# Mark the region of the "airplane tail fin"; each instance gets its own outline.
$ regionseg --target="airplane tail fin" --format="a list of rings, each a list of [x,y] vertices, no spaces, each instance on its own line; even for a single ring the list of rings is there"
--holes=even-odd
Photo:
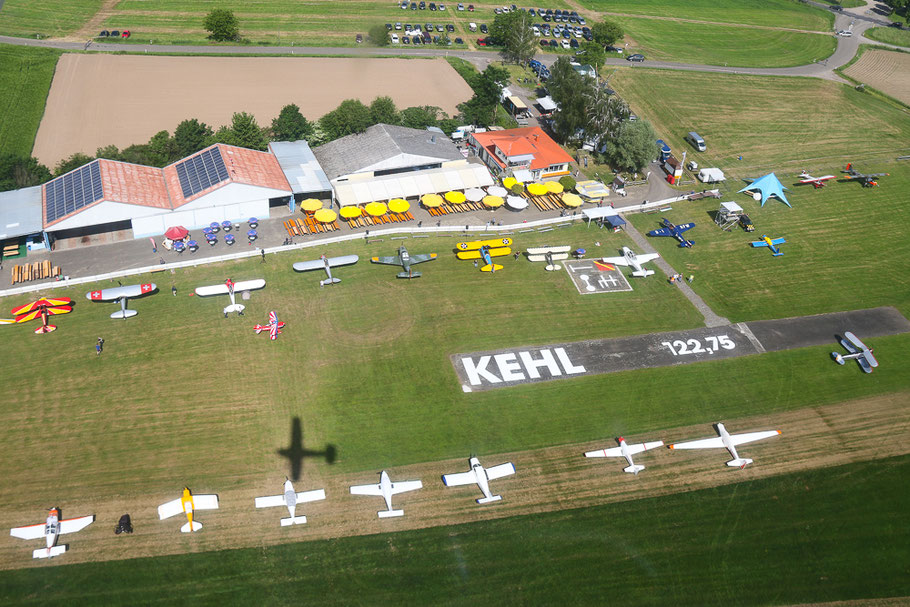
[[[417,272],[411,271],[413,272],[401,272],[397,274],[398,279],[399,278],[405,278],[407,279],[420,277],[421,276],[421,272]]]
[[[841,354],[837,352],[832,352],[831,355],[832,359],[840,365],[844,365],[846,361],[845,360]]]
[[[341,279],[335,277],[331,277],[333,278],[322,280],[320,281],[320,285],[323,286],[327,284],[336,284],[341,282]]]
[[[654,274],[656,272],[652,270],[642,270],[640,271],[634,271],[632,272],[632,276],[639,277],[646,277]]]
[[[384,518],[399,517],[403,516],[404,512],[403,510],[386,510],[378,512],[378,518]]]
[[[773,253],[773,256],[780,256],[784,255],[784,252],[780,251],[776,253]]]
[[[286,518],[282,518],[280,522],[282,527],[287,526],[298,524],[304,524],[308,521],[305,515],[301,515],[299,516],[290,517]]]
[[[481,498],[475,501],[479,504],[485,504],[494,502],[502,500],[501,495],[493,495],[493,496]]]
[[[558,264],[553,264],[545,266],[545,270],[550,271],[560,270],[562,266]]]
[[[741,458],[737,458],[731,460],[726,463],[727,466],[732,467],[737,467],[741,469],[745,468],[749,464],[753,463],[753,459]]]
[[[624,472],[634,474],[636,475],[646,467],[642,465],[631,465],[624,468]]]
[[[180,530],[181,532],[186,533],[197,531],[202,528],[203,524],[197,521],[193,521],[192,523],[187,523],[182,526]]]
[[[50,548],[41,548],[33,551],[33,558],[38,559],[50,558],[64,553],[68,549],[68,545],[57,545]]]
[[[695,244],[694,240],[685,240],[678,245],[680,248],[693,246]]]
[[[495,272],[500,270],[503,269],[503,266],[498,264],[487,264],[481,268],[481,271],[486,272]]]

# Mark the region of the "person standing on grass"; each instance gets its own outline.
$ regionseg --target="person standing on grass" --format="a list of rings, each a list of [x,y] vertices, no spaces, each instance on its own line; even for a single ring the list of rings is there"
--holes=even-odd
[[[104,341],[102,337],[99,337],[96,343],[96,355],[100,355],[102,353]]]
[[[261,255],[261,263],[265,263],[266,259],[266,253],[263,247],[260,249]]]

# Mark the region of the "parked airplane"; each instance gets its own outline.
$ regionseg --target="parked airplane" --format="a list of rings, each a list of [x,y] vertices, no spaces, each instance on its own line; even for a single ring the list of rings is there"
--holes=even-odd
[[[240,292],[254,290],[263,288],[266,284],[264,279],[257,279],[235,282],[228,278],[224,284],[209,286],[199,287],[195,289],[195,294],[199,296],[207,296],[228,294],[230,298],[231,304],[222,310],[226,318],[229,312],[236,312],[240,315],[243,315],[244,305],[236,303],[235,296],[235,292]]]
[[[405,247],[401,246],[398,251],[398,255],[394,257],[372,257],[370,262],[374,263],[390,265],[397,265],[402,267],[404,271],[397,274],[397,278],[408,278],[406,279],[416,278],[421,276],[421,272],[413,272],[410,266],[437,259],[437,253],[416,255],[411,256]]]
[[[873,354],[873,350],[869,348],[851,332],[845,332],[844,338],[839,340],[842,345],[850,354],[845,355],[835,352],[830,353],[832,357],[839,365],[844,365],[847,360],[855,359],[865,373],[871,373],[874,367],[878,367],[878,363]]]
[[[873,187],[879,185],[876,179],[877,177],[888,176],[888,173],[881,173],[867,174],[861,173],[855,169],[852,168],[852,163],[848,163],[842,173],[846,173],[848,175],[842,179],[847,180],[856,180],[860,181],[863,187]]]
[[[648,232],[648,236],[667,236],[672,237],[679,241],[679,247],[693,247],[695,241],[687,240],[682,234],[695,226],[695,223],[688,223],[679,225],[675,225],[665,218],[662,221],[662,228]]]
[[[726,448],[734,458],[726,463],[726,466],[743,468],[754,460],[739,457],[735,447],[738,445],[760,440],[781,434],[779,430],[764,431],[730,435],[722,423],[717,423],[716,428],[719,435],[718,437],[673,444],[669,445],[669,449],[691,449]]]
[[[178,514],[182,513],[186,514],[188,522],[181,527],[180,531],[184,533],[192,532],[201,529],[202,523],[193,520],[193,514],[195,510],[218,509],[218,495],[206,494],[193,495],[188,488],[184,488],[182,497],[163,504],[158,507],[158,512],[160,521]]]
[[[341,283],[341,280],[332,276],[331,268],[355,264],[360,258],[356,255],[351,255],[329,258],[325,255],[321,255],[320,259],[294,263],[292,267],[296,271],[301,272],[319,269],[324,269],[328,278],[320,281],[320,285]]]
[[[514,474],[516,470],[513,464],[509,462],[485,469],[480,463],[478,458],[473,456],[468,460],[472,469],[466,472],[443,475],[442,480],[446,486],[457,486],[477,483],[485,497],[475,500],[479,504],[484,504],[501,500],[501,495],[492,495],[489,486],[489,481],[506,476]]]
[[[591,458],[608,457],[624,457],[627,461],[629,465],[623,471],[637,475],[646,466],[633,464],[632,455],[651,449],[662,446],[664,441],[648,442],[628,445],[622,436],[617,439],[619,446],[611,448],[587,452],[585,453],[585,457]]]
[[[784,254],[777,245],[786,243],[785,238],[778,238],[772,239],[766,235],[762,235],[760,241],[754,241],[750,243],[753,248],[762,247],[768,247],[772,253],[773,256],[781,256]]]
[[[15,316],[15,319],[3,319],[2,324],[21,323],[30,321],[36,318],[40,317],[42,321],[42,325],[33,331],[37,334],[42,334],[54,331],[57,327],[48,323],[49,316],[64,314],[71,312],[73,301],[68,298],[43,298],[24,305],[16,307],[11,310],[11,314]]]
[[[255,508],[262,508],[282,506],[286,506],[290,515],[289,518],[282,518],[280,521],[281,526],[288,526],[296,524],[303,524],[307,522],[306,515],[296,516],[295,512],[297,503],[303,503],[327,499],[323,489],[296,493],[290,479],[286,479],[284,486],[284,494],[278,495],[255,498]]]
[[[553,262],[555,261],[568,259],[571,246],[565,245],[563,246],[557,246],[529,248],[527,251],[527,259],[532,262],[536,262],[545,261],[547,264],[545,268],[548,271],[560,270],[561,266]]]
[[[496,272],[504,267],[492,262],[492,257],[508,256],[511,252],[510,246],[513,240],[509,238],[503,238],[498,240],[475,241],[458,243],[456,257],[461,260],[482,259],[485,265],[481,266],[481,271],[488,272]]]
[[[380,475],[380,484],[355,485],[350,487],[351,494],[360,495],[382,496],[385,501],[387,509],[377,513],[379,518],[386,518],[403,516],[404,510],[393,510],[391,502],[392,496],[396,494],[416,490],[422,488],[422,482],[418,480],[392,482],[387,472],[383,470]]]
[[[633,268],[632,276],[641,277],[646,277],[655,273],[653,270],[647,270],[642,268],[642,264],[651,261],[660,257],[658,253],[637,255],[630,249],[624,246],[622,249],[623,257],[606,257],[602,259],[603,262],[618,265],[625,266]]]
[[[119,301],[121,305],[121,310],[110,315],[111,319],[125,319],[137,315],[138,311],[127,309],[127,302],[129,298],[136,298],[153,292],[157,290],[157,286],[153,283],[146,283],[142,284],[131,285],[93,291],[86,294],[87,299],[94,301]]]
[[[815,189],[818,189],[824,187],[826,181],[836,179],[836,175],[827,175],[820,177],[814,177],[809,174],[808,171],[804,170],[799,175],[799,184],[804,185],[812,184]]]
[[[11,536],[26,540],[37,539],[44,536],[46,540],[46,548],[37,549],[33,551],[33,558],[39,559],[53,557],[63,553],[68,549],[68,545],[56,545],[59,535],[78,532],[96,520],[94,515],[80,517],[71,519],[59,520],[60,508],[51,508],[45,523],[12,528],[10,532]]]
[[[260,334],[263,331],[268,330],[270,335],[270,340],[276,340],[278,335],[283,332],[279,329],[282,329],[286,323],[282,321],[278,322],[276,312],[270,310],[269,317],[269,321],[267,325],[256,324],[254,327],[256,334]]]

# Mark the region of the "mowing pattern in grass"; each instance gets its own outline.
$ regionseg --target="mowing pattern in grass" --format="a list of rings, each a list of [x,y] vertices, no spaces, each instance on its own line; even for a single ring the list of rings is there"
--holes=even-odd
[[[597,604],[610,595],[635,605],[753,605],[809,603],[909,595],[910,587],[904,568],[910,536],[904,520],[904,481],[910,473],[910,457],[905,456],[600,507],[382,535],[190,555],[11,571],[0,574],[0,599],[8,605],[42,602],[73,604],[143,604],[172,602],[174,596],[192,596],[194,604],[289,604],[303,597],[317,597],[320,604],[401,604],[404,596],[412,604]]]
[[[38,127],[44,112],[45,104],[57,61],[61,53],[57,50],[0,45],[0,153],[15,153],[26,157],[31,153]]]
[[[875,27],[865,31],[864,36],[877,41],[904,47],[910,47],[910,30],[891,28]]]
[[[734,23],[781,27],[817,31],[830,31],[833,18],[830,12],[805,5],[792,0],[694,0],[690,1],[672,0],[580,0],[582,5],[593,10],[610,13],[682,18],[709,22]]]
[[[5,0],[0,11],[0,34],[22,37],[34,37],[37,33],[44,37],[59,37],[74,32],[84,25],[103,5],[103,0],[46,0],[39,2],[31,0]]]
[[[616,18],[622,24],[627,34],[634,42],[627,52],[641,52],[649,59],[701,64],[758,67],[783,67],[804,65],[829,56],[834,52],[836,44],[834,37],[826,34],[812,34],[787,31],[756,29],[740,27],[647,19]]]

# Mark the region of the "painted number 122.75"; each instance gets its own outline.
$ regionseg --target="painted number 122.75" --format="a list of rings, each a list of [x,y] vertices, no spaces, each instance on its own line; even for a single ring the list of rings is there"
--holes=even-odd
[[[674,356],[704,353],[712,353],[717,351],[721,348],[731,350],[735,348],[735,343],[726,335],[710,336],[704,338],[705,344],[703,345],[701,341],[693,338],[686,340],[675,340],[672,342],[665,341],[660,343],[669,349]]]

